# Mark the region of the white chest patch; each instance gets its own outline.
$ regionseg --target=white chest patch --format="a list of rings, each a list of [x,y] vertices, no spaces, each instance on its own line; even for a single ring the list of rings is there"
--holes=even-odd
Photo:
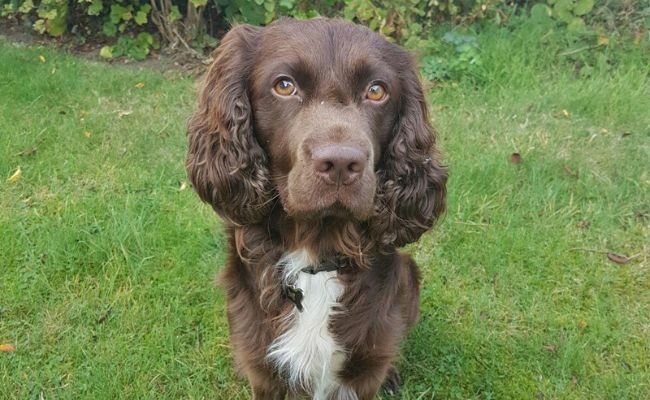
[[[278,264],[283,270],[283,279],[285,284],[292,285],[303,292],[302,304],[303,311],[294,308],[285,321],[287,330],[272,343],[268,350],[267,357],[281,371],[287,374],[290,384],[296,388],[301,388],[310,392],[315,400],[326,399],[341,389],[337,379],[337,373],[341,368],[345,358],[345,354],[328,329],[331,316],[337,312],[338,300],[343,293],[343,287],[337,278],[337,271],[323,271],[312,275],[301,270],[313,264],[309,254],[305,249],[285,254]]]

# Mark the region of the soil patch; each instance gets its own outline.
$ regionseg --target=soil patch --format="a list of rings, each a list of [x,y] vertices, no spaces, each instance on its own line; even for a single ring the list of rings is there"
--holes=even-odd
[[[172,71],[194,76],[203,74],[212,60],[210,57],[202,57],[192,53],[179,51],[169,52],[164,49],[162,51],[152,50],[147,59],[140,61],[129,59],[125,57],[120,57],[110,60],[105,60],[98,55],[103,46],[113,44],[105,40],[83,37],[79,35],[70,34],[60,38],[55,38],[35,32],[29,22],[10,18],[0,18],[0,39],[13,43],[18,43],[30,46],[38,46],[53,47],[84,59],[112,64],[148,68],[166,72]]]

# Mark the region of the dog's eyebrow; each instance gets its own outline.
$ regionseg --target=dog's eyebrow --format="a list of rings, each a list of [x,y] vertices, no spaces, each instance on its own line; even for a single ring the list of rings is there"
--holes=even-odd
[[[365,57],[349,65],[349,71],[346,75],[351,83],[358,85],[357,90],[364,90],[365,86],[375,81],[382,81],[387,85],[389,90],[394,86],[394,82],[396,79],[396,73],[388,66],[382,60],[369,58]]]
[[[375,77],[380,74],[379,69],[377,66],[370,64],[367,59],[363,58],[356,62],[351,64],[351,72],[349,75],[352,81],[363,82],[367,80],[372,77]]]
[[[274,78],[280,75],[289,75],[293,77],[297,75],[304,74],[304,71],[309,70],[309,66],[307,62],[300,57],[289,57],[278,55],[275,61],[269,62],[268,61],[264,67],[265,72]]]
[[[268,79],[272,81],[281,76],[285,75],[295,80],[295,82],[302,90],[311,90],[317,77],[318,71],[315,66],[310,65],[306,60],[300,57],[293,57],[287,60],[286,58],[281,61],[276,62],[265,68],[267,72],[266,75]]]

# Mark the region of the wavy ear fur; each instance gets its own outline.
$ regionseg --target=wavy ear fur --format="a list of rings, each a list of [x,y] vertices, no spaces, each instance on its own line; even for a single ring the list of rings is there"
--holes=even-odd
[[[186,166],[189,178],[201,199],[211,205],[220,216],[237,225],[256,223],[268,214],[273,190],[266,155],[254,137],[250,102],[248,94],[249,77],[253,62],[256,45],[261,30],[244,24],[232,29],[225,37],[215,53],[215,59],[208,71],[199,96],[198,107],[188,124],[189,149]]]
[[[384,155],[378,171],[378,189],[376,205],[376,214],[371,225],[371,233],[380,244],[401,246],[416,241],[426,230],[430,229],[437,218],[445,211],[447,171],[439,162],[440,156],[435,147],[436,134],[430,123],[425,97],[412,60],[402,68],[403,74],[401,108],[395,130],[395,134]]]

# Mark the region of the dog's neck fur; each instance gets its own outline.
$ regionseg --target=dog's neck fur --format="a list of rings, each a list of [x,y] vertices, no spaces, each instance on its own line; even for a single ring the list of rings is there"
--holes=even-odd
[[[375,250],[375,243],[370,242],[365,232],[365,222],[349,219],[331,217],[304,220],[291,217],[280,206],[276,206],[266,222],[266,229],[270,236],[278,239],[283,243],[282,247],[289,249],[294,252],[305,250],[310,254],[314,262],[329,261],[339,257],[347,258],[351,264],[361,268],[368,265],[370,256]]]

